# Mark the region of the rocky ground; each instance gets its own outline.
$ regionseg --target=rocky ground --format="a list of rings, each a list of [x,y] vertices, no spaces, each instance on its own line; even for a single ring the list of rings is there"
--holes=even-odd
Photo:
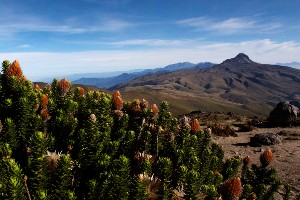
[[[300,192],[300,127],[291,127],[287,128],[256,128],[252,131],[248,132],[237,132],[238,137],[222,137],[213,135],[213,140],[224,146],[225,150],[225,157],[239,156],[243,158],[249,156],[253,164],[259,164],[259,157],[263,151],[269,149],[273,152],[275,159],[270,167],[273,167],[277,169],[278,175],[281,178],[292,186],[293,196],[295,196],[295,194]],[[275,145],[256,147],[254,147],[249,144],[250,138],[257,134],[265,134],[263,133],[280,134],[281,143]]]
[[[300,194],[300,124],[299,119],[296,127],[296,125],[289,127],[271,127],[266,119],[236,115],[229,113],[218,113],[195,112],[185,115],[191,118],[197,118],[201,123],[203,129],[214,124],[230,125],[236,132],[238,137],[224,137],[215,135],[212,129],[212,139],[216,142],[225,147],[225,158],[231,158],[229,157],[239,156],[242,158],[249,156],[253,164],[260,164],[259,158],[262,152],[268,149],[272,151],[275,159],[269,167],[274,167],[277,171],[278,176],[284,181],[290,184],[292,188],[292,199],[295,199],[296,195]],[[278,137],[280,144],[256,146],[250,143],[250,139],[257,134],[270,134]],[[253,126],[253,130],[245,132],[239,132],[243,124],[247,124],[247,122],[254,122],[257,124]],[[280,200],[280,197],[276,198]]]

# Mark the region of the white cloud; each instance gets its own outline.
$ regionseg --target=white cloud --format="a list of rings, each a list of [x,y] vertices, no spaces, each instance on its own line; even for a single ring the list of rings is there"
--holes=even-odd
[[[229,58],[235,57],[238,53],[242,52],[248,55],[254,62],[274,64],[277,63],[300,62],[300,44],[292,41],[282,42],[277,42],[267,39],[263,40],[256,40],[233,43],[220,43],[202,44],[196,41],[194,45],[190,47],[154,48],[149,48],[146,50],[118,50],[96,51],[70,52],[30,52],[20,53],[20,52],[0,54],[0,62],[7,59],[11,61],[18,59],[25,74],[30,79],[36,79],[47,76],[57,76],[71,74],[75,73],[92,72],[119,71],[133,69],[162,67],[173,63],[187,61],[195,63],[200,62],[207,61],[219,63]]]
[[[87,15],[84,13],[79,13],[78,16],[70,16],[62,18],[58,20],[41,15],[40,16],[34,13],[27,13],[29,12],[22,13],[17,9],[13,8],[9,8],[0,13],[0,36],[4,37],[8,37],[13,35],[17,33],[30,32],[44,32],[53,33],[74,34],[78,34],[96,32],[112,32],[121,31],[136,24],[128,21],[122,17],[118,17],[114,16],[96,13],[90,13]]]
[[[77,25],[54,25],[50,23],[49,24],[41,23],[23,23],[7,24],[1,25],[0,23],[0,35],[7,35],[22,32],[48,32],[57,33],[74,34],[78,34],[90,32],[111,32],[120,31],[133,25],[132,23],[124,21],[125,20],[111,19],[106,19],[106,20],[99,23],[100,24],[83,26]]]
[[[29,48],[32,46],[28,44],[23,44],[17,47],[18,48],[23,48],[21,49]]]
[[[120,46],[161,46],[178,46],[191,45],[196,41],[187,39],[180,40],[176,40],[160,39],[135,39],[133,40],[127,40],[115,42],[110,43],[106,43],[109,45]]]
[[[246,18],[231,18],[224,20],[219,20],[219,21],[215,19],[206,17],[200,17],[196,18],[190,18],[177,21],[176,23],[180,25],[189,27],[193,28],[197,31],[214,31],[218,33],[225,34],[231,34],[248,31],[250,30],[255,31],[265,31],[275,29],[281,27],[280,23],[271,22],[267,23],[260,22],[254,19]]]
[[[123,20],[118,19],[114,19],[110,18],[111,19],[106,19],[99,24],[99,25],[90,29],[93,31],[98,31],[96,32],[103,31],[119,31],[124,29],[130,27],[134,26],[134,24]]]

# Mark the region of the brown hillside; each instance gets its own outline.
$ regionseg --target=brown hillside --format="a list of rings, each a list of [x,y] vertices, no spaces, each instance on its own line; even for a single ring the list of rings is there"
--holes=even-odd
[[[117,89],[122,91],[123,96],[126,100],[130,100],[141,97],[146,98],[156,103],[162,100],[167,100],[176,114],[188,112],[195,110],[212,111],[218,111],[225,112],[229,111],[241,114],[254,115],[267,115],[270,111],[279,101],[288,100],[300,101],[300,70],[292,68],[275,65],[260,64],[252,61],[246,54],[239,54],[234,58],[226,60],[220,64],[208,69],[196,69],[179,71],[163,74],[157,74],[141,77],[129,82],[118,85],[112,89]]]

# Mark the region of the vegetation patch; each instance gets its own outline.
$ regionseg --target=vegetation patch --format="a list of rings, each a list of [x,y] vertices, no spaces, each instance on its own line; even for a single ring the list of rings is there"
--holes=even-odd
[[[237,157],[224,159],[224,148],[216,143],[212,142],[210,133],[200,129],[200,124],[197,119],[189,120],[179,120],[168,111],[168,103],[164,101],[159,105],[149,105],[147,101],[137,99],[130,102],[124,102],[120,92],[116,91],[111,95],[104,92],[94,91],[84,92],[82,88],[72,89],[72,85],[67,79],[53,80],[52,84],[42,89],[33,85],[23,74],[19,64],[15,62],[3,61],[0,80],[0,199],[115,199],[198,199],[202,197],[206,199],[254,199],[275,199],[275,194],[279,195],[288,196],[290,191],[286,190],[284,194],[278,192],[284,185],[288,188],[276,175],[276,170],[270,166],[273,160],[273,154],[269,149],[261,154],[260,165],[250,165],[250,159]],[[227,136],[236,134],[232,128],[216,124],[211,128],[218,134]]]

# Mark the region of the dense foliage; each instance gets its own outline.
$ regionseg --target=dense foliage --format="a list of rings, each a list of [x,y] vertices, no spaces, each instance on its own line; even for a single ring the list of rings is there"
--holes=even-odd
[[[71,91],[72,84],[66,79],[52,81],[52,85],[48,85],[42,89],[28,81],[24,76],[18,62],[3,61],[0,82],[0,199],[157,199],[218,199],[221,194],[223,199],[237,199],[241,197],[247,199],[275,199],[274,195],[282,184],[276,177],[276,171],[268,166],[273,159],[272,152],[266,151],[261,158],[261,166],[249,165],[250,160],[245,157],[241,171],[242,159],[238,157],[224,160],[224,149],[219,145],[211,141],[211,134],[200,129],[198,119],[191,120],[184,118],[179,120],[168,111],[168,102],[162,102],[159,108],[154,104],[150,106],[146,100],[135,100],[131,102],[123,102],[120,93],[116,91],[112,95],[102,92],[84,92],[82,88],[76,88],[74,92]]]

